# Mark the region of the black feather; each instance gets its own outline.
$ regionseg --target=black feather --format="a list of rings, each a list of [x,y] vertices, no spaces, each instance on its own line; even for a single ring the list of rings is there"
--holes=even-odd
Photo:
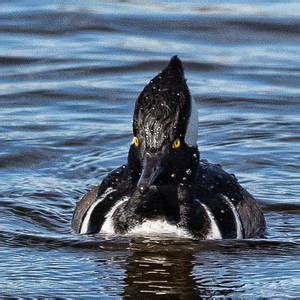
[[[139,96],[136,103],[133,120],[133,129],[134,135],[139,137],[145,143],[145,148],[161,148],[164,142],[169,142],[178,137],[184,138],[185,135],[191,108],[191,99],[189,90],[184,77],[184,73],[181,61],[177,56],[173,56],[165,69],[151,80],[145,87]]]

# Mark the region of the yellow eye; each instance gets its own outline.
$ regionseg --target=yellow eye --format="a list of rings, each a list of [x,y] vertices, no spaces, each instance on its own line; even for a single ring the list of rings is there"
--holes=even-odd
[[[139,141],[137,137],[134,137],[133,140],[132,144],[133,143],[135,147],[139,147]]]
[[[180,139],[178,138],[174,140],[172,144],[172,148],[174,149],[178,149],[180,147],[181,143]]]

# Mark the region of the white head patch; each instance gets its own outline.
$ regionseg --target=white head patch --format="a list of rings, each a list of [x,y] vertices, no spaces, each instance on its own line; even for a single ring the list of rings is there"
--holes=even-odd
[[[197,106],[195,101],[192,96],[191,99],[191,111],[186,132],[185,139],[185,143],[190,146],[197,146],[198,128],[198,111]]]

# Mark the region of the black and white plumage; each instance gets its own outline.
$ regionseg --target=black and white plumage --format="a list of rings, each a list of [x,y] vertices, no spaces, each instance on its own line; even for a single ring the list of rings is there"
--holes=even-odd
[[[146,86],[137,99],[133,119],[133,130],[134,138],[128,154],[128,163],[111,172],[102,182],[99,186],[92,188],[77,204],[73,215],[72,226],[77,233],[84,234],[103,232],[115,234],[156,234],[163,232],[205,239],[224,238],[248,238],[262,236],[265,230],[265,222],[264,217],[254,197],[243,188],[234,176],[227,173],[218,165],[211,164],[204,160],[200,160],[200,156],[197,145],[197,138],[198,118],[196,105],[191,96],[185,80],[182,64],[178,57],[174,55],[164,70],[150,81]]]

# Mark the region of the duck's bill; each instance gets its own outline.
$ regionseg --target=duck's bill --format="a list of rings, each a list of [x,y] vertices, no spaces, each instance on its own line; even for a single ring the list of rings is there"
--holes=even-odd
[[[160,175],[162,170],[161,163],[161,159],[156,157],[157,156],[152,156],[144,159],[143,168],[141,176],[138,182],[137,187],[140,192],[140,193],[144,193],[148,190],[151,185],[153,185],[158,176]]]

